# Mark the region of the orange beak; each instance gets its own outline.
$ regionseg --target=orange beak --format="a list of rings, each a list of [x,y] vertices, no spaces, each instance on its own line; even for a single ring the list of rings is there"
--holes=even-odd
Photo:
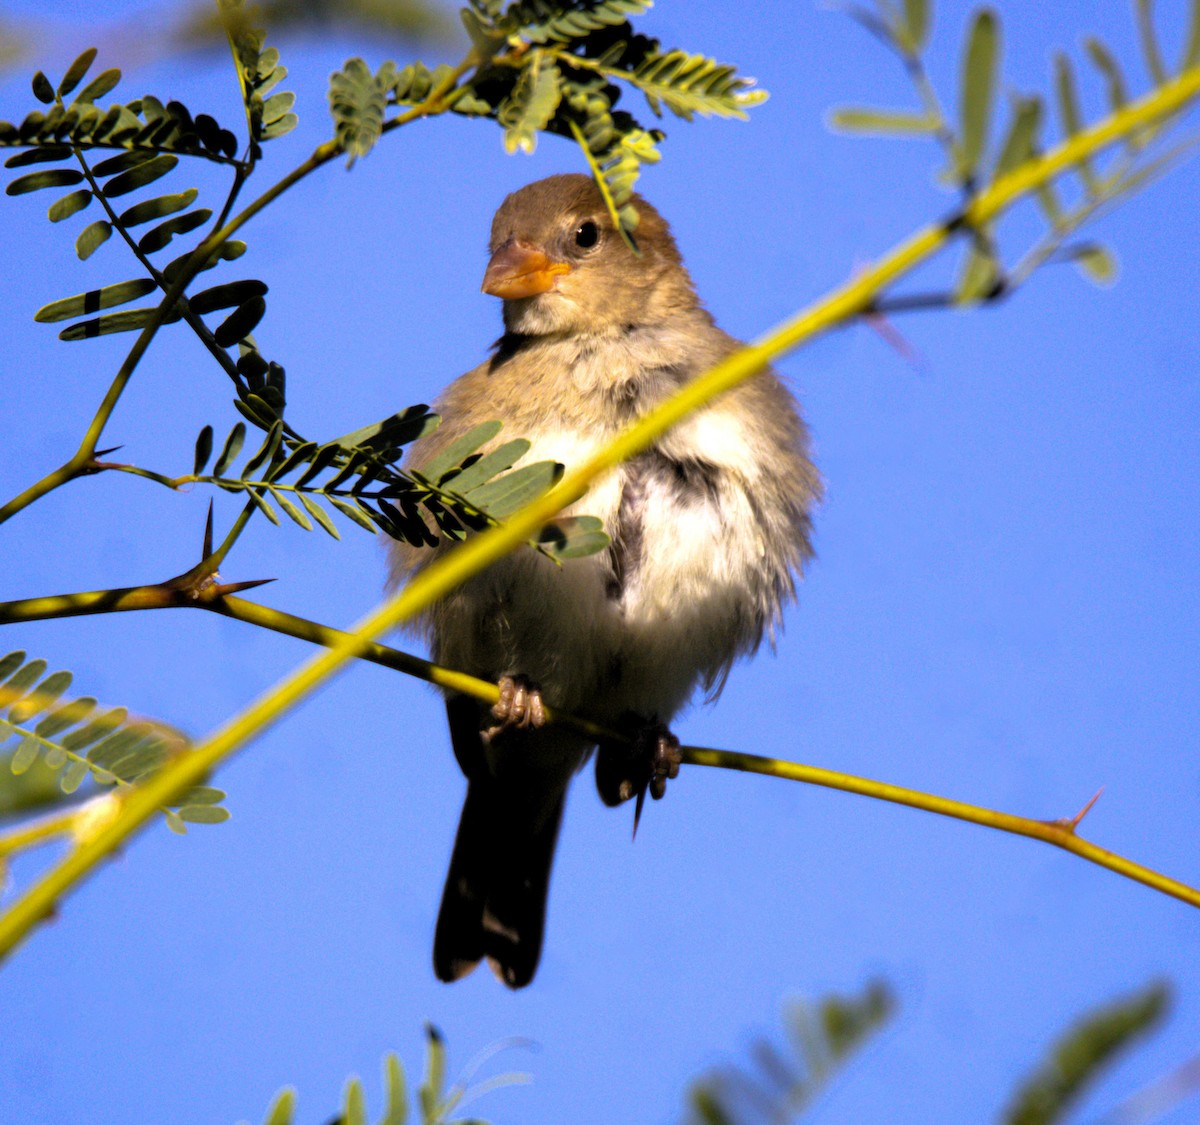
[[[554,287],[556,276],[571,272],[571,266],[565,262],[551,260],[544,252],[520,241],[510,240],[500,246],[490,259],[481,287],[483,292],[506,299],[526,298],[547,292]]]

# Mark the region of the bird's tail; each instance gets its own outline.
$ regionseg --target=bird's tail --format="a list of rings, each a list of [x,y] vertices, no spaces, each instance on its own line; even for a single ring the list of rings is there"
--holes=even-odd
[[[469,781],[436,926],[433,959],[437,978],[449,982],[467,975],[485,956],[497,977],[512,989],[523,987],[533,979],[541,953],[550,873],[565,800],[565,787],[555,795],[552,807],[534,810],[495,778],[484,775]]]

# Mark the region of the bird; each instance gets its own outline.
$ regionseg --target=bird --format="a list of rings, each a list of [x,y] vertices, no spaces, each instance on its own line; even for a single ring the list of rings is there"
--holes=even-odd
[[[699,690],[715,699],[735,661],[774,637],[812,551],[812,513],[823,492],[805,424],[779,377],[768,368],[682,421],[647,449],[597,480],[583,498],[564,512],[599,516],[610,539],[606,550],[559,563],[525,547],[488,567],[427,610],[417,624],[436,662],[500,684],[495,707],[453,692],[445,698],[450,737],[467,789],[435,929],[433,958],[436,977],[447,982],[466,976],[485,958],[497,977],[514,990],[532,982],[541,955],[551,868],[569,783],[593,753],[599,797],[608,805],[662,795],[680,764],[679,744],[668,725]],[[578,464],[671,394],[742,346],[717,326],[696,292],[666,220],[639,194],[631,198],[639,219],[632,240],[624,239],[592,177],[559,173],[509,193],[494,216],[482,292],[502,299],[504,331],[483,363],[450,384],[434,405],[442,423],[410,447],[404,464],[414,472],[480,423],[499,418],[504,438],[528,439],[527,460]],[[434,549],[392,544],[392,581],[401,582],[455,545],[443,539]],[[545,722],[546,706],[588,718],[629,736],[599,745],[568,727]]]

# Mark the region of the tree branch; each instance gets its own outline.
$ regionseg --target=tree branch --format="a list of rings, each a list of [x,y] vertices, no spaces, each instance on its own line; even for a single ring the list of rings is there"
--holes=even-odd
[[[568,475],[554,488],[513,515],[506,523],[472,537],[428,567],[328,649],[302,665],[193,749],[126,796],[118,816],[100,827],[31,887],[0,917],[0,955],[6,954],[55,908],[60,899],[122,845],[156,813],[206,777],[241,746],[267,728],[355,657],[360,657],[377,637],[418,615],[437,600],[529,539],[556,513],[579,498],[596,478],[652,444],[680,420],[763,369],[771,360],[858,315],[888,286],[943,248],[963,226],[979,229],[1028,193],[1102,149],[1182,109],[1200,94],[1200,65],[992,183],[950,220],[922,229],[865,270],[758,341],[734,353],[654,409]],[[191,262],[200,261],[249,217],[298,178],[295,172],[199,247]],[[173,307],[184,286],[177,283],[158,311]],[[330,159],[325,144],[305,164]],[[145,329],[138,342],[148,344],[154,323]]]

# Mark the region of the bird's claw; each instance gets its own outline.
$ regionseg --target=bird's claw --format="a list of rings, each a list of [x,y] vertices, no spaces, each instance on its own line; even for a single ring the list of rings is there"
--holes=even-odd
[[[498,701],[491,709],[491,715],[498,722],[481,733],[485,742],[490,742],[505,731],[516,729],[540,728],[546,722],[545,709],[540,690],[524,675],[502,676],[498,683],[500,694]]]
[[[652,773],[649,782],[649,790],[653,799],[658,800],[665,796],[667,780],[677,778],[682,760],[682,755],[678,738],[667,728],[660,726],[657,730],[651,762]]]
[[[679,741],[665,725],[656,722],[647,724],[642,722],[633,733],[632,743],[603,744],[597,758],[597,783],[603,800],[610,805],[619,804],[636,797],[634,828],[635,835],[647,791],[655,801],[665,795],[668,780],[677,777],[682,760]]]

